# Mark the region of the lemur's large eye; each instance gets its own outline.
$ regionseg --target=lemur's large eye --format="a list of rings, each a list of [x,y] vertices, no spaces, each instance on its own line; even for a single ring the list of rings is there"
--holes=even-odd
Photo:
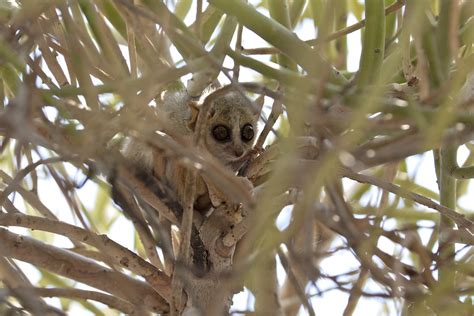
[[[215,139],[220,142],[226,142],[230,140],[231,139],[230,135],[231,136],[229,128],[223,125],[218,125],[214,127],[212,131],[212,134]]]
[[[248,142],[252,140],[254,136],[254,132],[253,127],[251,124],[247,124],[243,126],[241,130],[241,137],[243,141]]]

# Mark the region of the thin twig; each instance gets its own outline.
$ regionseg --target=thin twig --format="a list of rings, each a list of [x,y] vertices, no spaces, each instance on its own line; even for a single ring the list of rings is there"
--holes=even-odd
[[[72,157],[53,157],[45,159],[41,159],[34,163],[29,165],[23,169],[18,172],[15,177],[8,185],[0,194],[0,208],[9,194],[17,190],[20,184],[27,175],[39,166],[45,164],[49,164],[58,162],[62,161],[66,161]]]
[[[296,277],[292,270],[288,259],[285,253],[280,248],[278,251],[278,257],[279,257],[283,267],[284,267],[286,273],[291,284],[295,289],[299,299],[306,309],[311,316],[315,316],[315,313],[306,296],[304,290],[300,285],[298,282]]]
[[[347,170],[343,171],[343,175],[348,178],[361,183],[366,183],[374,185],[399,196],[409,199],[428,207],[436,210],[456,223],[460,229],[466,230],[467,233],[471,235],[474,234],[474,223],[463,215],[458,213],[447,207],[439,204],[423,196],[402,188],[394,184],[386,182],[377,178],[360,174],[359,174]]]
[[[184,207],[180,229],[181,237],[181,241],[178,256],[178,261],[183,263],[186,266],[190,266],[191,262],[191,243],[193,223],[193,217],[196,188],[196,171],[187,169],[185,174],[184,195],[184,199],[183,203]],[[171,311],[172,315],[180,315],[186,304],[185,300],[183,300],[183,283],[182,281],[183,275],[176,269],[180,266],[176,265],[175,266],[171,285],[172,297]]]
[[[313,47],[327,42],[332,41],[356,31],[364,27],[365,25],[365,19],[362,20],[354,24],[333,33],[323,39],[316,39],[305,41],[305,42]],[[271,54],[275,54],[280,52],[277,48],[271,47],[266,47],[262,48],[244,49],[241,52],[247,55],[256,55]],[[389,6],[385,10],[385,16],[400,9],[405,5],[406,0],[399,0],[393,4]]]

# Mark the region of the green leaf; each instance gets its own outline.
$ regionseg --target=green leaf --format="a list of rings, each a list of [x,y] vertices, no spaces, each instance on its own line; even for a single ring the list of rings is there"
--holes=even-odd
[[[93,210],[94,218],[103,221],[107,218],[106,213],[107,208],[110,204],[110,197],[109,193],[108,188],[104,183],[100,183],[97,192],[94,206]]]
[[[206,17],[203,22],[201,28],[202,28],[201,35],[201,40],[205,43],[207,43],[210,39],[213,33],[217,27],[223,15],[223,11],[217,10],[214,7],[210,6],[206,9],[205,13],[209,12],[211,14],[202,14],[206,16]]]
[[[108,0],[99,0],[99,4],[101,5],[102,11],[107,19],[121,35],[125,40],[127,37],[127,26],[125,21],[120,14],[117,9],[115,5],[112,1]]]
[[[395,34],[397,18],[396,13],[397,12],[393,12],[386,16],[386,25],[385,29],[386,35],[386,39],[388,40]],[[385,0],[386,6],[388,6],[396,2],[398,0]]]
[[[192,4],[192,0],[178,0],[175,8],[174,14],[182,20],[184,20],[190,9]]]
[[[384,58],[385,42],[385,10],[384,1],[380,0],[366,0],[365,3],[366,21],[365,30],[363,38],[363,43],[357,80],[359,87],[372,83],[377,82],[380,72],[382,63]]]
[[[83,306],[86,309],[93,313],[94,315],[99,316],[105,316],[106,314],[104,313],[97,307],[91,303],[85,300],[73,300]]]
[[[291,27],[294,28],[300,20],[301,19],[307,5],[307,0],[292,0],[294,1],[290,1],[290,14]]]
[[[364,10],[364,5],[357,0],[347,0],[349,5],[349,11],[353,13],[357,20],[361,21],[363,16]]]
[[[71,281],[52,273],[44,269],[39,269],[41,273],[42,276],[39,282],[38,282],[40,286],[46,287],[51,285],[57,287],[64,287],[66,288],[71,286]]]
[[[255,10],[251,5],[241,0],[209,0],[209,3],[230,15],[236,16],[239,22],[260,36],[268,42],[280,50],[284,54],[303,67],[309,73],[315,76],[319,75],[319,69],[322,66],[327,66],[331,68],[331,75],[333,79],[339,82],[346,82],[345,78],[339,77],[339,72],[335,70],[314,51],[309,45],[302,41],[289,30],[277,22]]]
[[[19,74],[12,64],[11,63],[7,63],[2,66],[0,66],[0,75],[5,85],[4,87],[5,89],[5,93],[8,98],[11,98],[15,96],[17,91],[18,85],[20,81]],[[3,97],[2,100],[3,102]]]

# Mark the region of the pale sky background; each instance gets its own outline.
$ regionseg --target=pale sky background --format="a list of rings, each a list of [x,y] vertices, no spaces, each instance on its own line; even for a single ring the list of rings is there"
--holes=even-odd
[[[48,179],[43,176],[40,180],[39,195],[43,203],[49,207],[61,220],[81,226],[79,222],[71,216],[70,208],[57,187]],[[430,152],[422,156],[409,157],[408,162],[409,176],[417,175],[416,179],[421,184],[436,192],[437,192],[436,180],[433,170],[433,160]],[[337,291],[330,291],[321,296],[315,296],[312,300],[317,316],[326,316],[341,315],[347,303],[348,294]],[[396,315],[400,307],[399,303],[376,298],[361,298],[353,315]],[[341,252],[322,261],[320,267],[327,274],[335,275],[359,267],[358,263],[349,252]],[[133,249],[133,226],[124,216],[120,216],[111,227],[108,236],[115,241],[128,248]],[[358,68],[360,52],[360,31],[348,34],[348,46],[349,56],[348,65],[349,71],[356,71]],[[77,191],[80,199],[87,209],[93,209],[97,189],[95,184],[89,181],[83,188]],[[235,295],[233,308],[240,310],[253,307],[252,296],[247,290]],[[311,39],[315,37],[312,21],[306,19],[295,31],[302,40]],[[260,37],[245,29],[243,36],[244,46],[249,48],[267,46]],[[18,262],[25,270],[32,283],[36,283],[41,275],[30,265],[26,263]],[[65,238],[54,234],[54,245],[64,247],[70,247],[73,245]],[[290,209],[286,209],[279,217],[277,223],[280,228],[287,226]],[[90,315],[78,304],[73,303],[73,308],[69,310],[70,315]],[[241,69],[241,81],[252,81],[254,72]],[[380,292],[381,288],[373,282],[368,282],[364,290],[371,292]],[[390,253],[394,246],[382,238],[378,245]],[[327,280],[318,280],[318,286],[322,289],[333,287],[333,283]],[[20,210],[24,210],[24,204],[20,196],[15,195],[15,204]],[[284,269],[279,264],[278,269],[279,282],[284,282]],[[469,196],[460,201],[466,207],[472,206],[472,200]],[[24,234],[29,234],[28,230],[19,228],[11,228],[12,231]],[[348,16],[348,26],[358,22],[353,15]],[[47,302],[59,307],[59,300],[47,298]],[[117,214],[112,204],[107,210],[111,216]],[[188,17],[189,22],[193,21],[195,12],[192,8]],[[465,149],[459,156],[461,161],[466,157],[467,153]],[[268,61],[269,56],[256,56],[263,61]],[[367,198],[367,203],[375,203],[374,197]],[[309,293],[316,293],[315,288],[307,288]],[[307,315],[306,311],[300,309],[300,315]],[[93,302],[98,307],[102,309],[103,305]],[[80,285],[80,288],[88,289],[88,286]],[[83,175],[78,172],[78,178],[82,179]],[[341,240],[334,241],[342,245]],[[389,220],[385,225],[391,225]],[[249,1],[255,3],[260,1]],[[226,63],[231,61],[226,59]]]

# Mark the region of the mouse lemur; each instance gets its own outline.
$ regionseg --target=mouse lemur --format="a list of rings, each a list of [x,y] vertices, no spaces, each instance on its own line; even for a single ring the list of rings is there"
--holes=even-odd
[[[203,142],[205,149],[226,167],[234,171],[240,168],[251,150],[257,134],[257,123],[263,101],[258,103],[258,109],[248,98],[237,91],[229,91],[215,98],[211,102],[204,127],[205,131]],[[185,168],[175,159],[163,157],[163,153],[152,151],[146,144],[129,137],[124,143],[122,150],[123,155],[142,171],[153,175],[168,184],[175,191],[179,202],[183,201],[185,177]],[[167,128],[170,135],[178,135],[192,140],[197,114],[202,103],[191,100],[186,91],[165,92],[162,103],[157,106],[157,115],[167,124]],[[211,203],[209,197],[207,185],[202,178],[198,176],[196,190],[195,209],[204,213],[210,209]]]

